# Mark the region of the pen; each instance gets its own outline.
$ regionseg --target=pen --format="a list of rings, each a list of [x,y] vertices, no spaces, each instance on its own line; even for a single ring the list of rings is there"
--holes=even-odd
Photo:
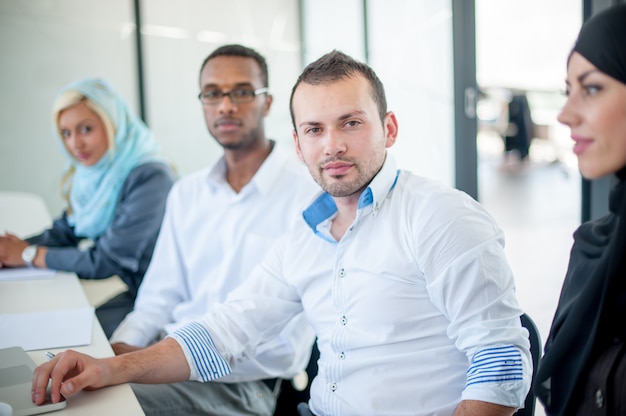
[[[49,352],[49,351],[45,353],[46,357],[50,360],[52,360],[55,356],[55,354],[51,352]]]

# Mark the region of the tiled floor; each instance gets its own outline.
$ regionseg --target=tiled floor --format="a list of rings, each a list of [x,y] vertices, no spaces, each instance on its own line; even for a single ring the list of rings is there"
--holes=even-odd
[[[546,149],[547,143],[533,142],[531,149],[531,162],[525,167],[517,167],[504,163],[501,138],[482,134],[479,138],[479,199],[497,220],[506,235],[506,252],[515,275],[519,301],[528,314],[534,319],[540,331],[543,343],[546,338],[563,281],[572,242],[572,233],[579,224],[580,214],[580,175],[570,159],[564,163],[552,163]],[[544,416],[543,408],[537,404],[536,416]]]

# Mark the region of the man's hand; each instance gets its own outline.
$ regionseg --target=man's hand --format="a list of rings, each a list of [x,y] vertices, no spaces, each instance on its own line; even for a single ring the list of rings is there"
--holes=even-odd
[[[159,384],[170,383],[188,380],[190,375],[190,369],[182,349],[174,339],[168,338],[147,348],[107,358],[97,359],[90,356],[70,350],[58,354],[50,361],[42,364],[35,369],[31,391],[33,403],[40,404],[44,402],[48,381],[51,380],[51,398],[54,403],[58,402],[62,396],[68,397],[82,390],[92,390],[107,386],[131,382],[151,384]]]
[[[33,402],[39,405],[45,401],[48,382],[51,378],[51,398],[53,403],[60,402],[61,395],[68,397],[83,389],[91,390],[110,385],[111,369],[107,359],[97,359],[75,351],[69,350],[58,354],[50,361],[40,365],[35,369],[34,374],[31,393]]]

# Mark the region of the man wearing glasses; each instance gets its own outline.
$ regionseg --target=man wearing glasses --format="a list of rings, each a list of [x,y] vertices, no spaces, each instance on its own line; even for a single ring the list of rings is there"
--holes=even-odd
[[[249,89],[249,87],[242,87],[240,88],[234,89],[228,92],[212,89],[199,93],[198,97],[204,104],[213,105],[219,104],[223,101],[223,97],[228,96],[231,102],[238,104],[246,104],[252,102],[257,95],[268,93],[268,87],[259,88],[255,90]]]
[[[201,67],[199,97],[209,132],[225,152],[214,166],[180,179],[169,193],[166,211],[152,261],[140,288],[134,309],[120,325],[110,340],[116,355],[146,347],[189,322],[200,319],[214,304],[224,302],[229,292],[251,274],[251,270],[260,260],[274,240],[287,229],[288,219],[295,218],[318,188],[292,151],[282,149],[265,135],[264,120],[270,110],[272,98],[268,91],[268,70],[265,58],[252,49],[239,45],[226,45],[217,49],[206,58]],[[267,341],[230,376],[217,382],[204,383],[189,381],[171,384],[131,385],[146,414],[225,415],[273,415],[280,378],[290,378],[306,367],[315,336],[303,316],[299,315],[278,337]]]

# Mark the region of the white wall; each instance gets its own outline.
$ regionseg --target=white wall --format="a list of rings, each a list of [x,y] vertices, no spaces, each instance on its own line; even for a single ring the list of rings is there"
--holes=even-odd
[[[0,5],[0,102],[0,189],[33,192],[43,197],[51,213],[55,216],[61,213],[60,176],[66,162],[52,136],[51,107],[57,90],[81,76],[102,76],[108,78],[126,97],[131,105],[136,104],[135,73],[133,49],[134,41],[123,29],[133,20],[129,0],[88,1],[74,0],[1,0]]]
[[[181,175],[207,166],[223,153],[208,132],[198,98],[200,66],[208,54],[221,45],[227,43],[239,43],[253,48],[263,54],[268,62],[270,91],[274,97],[272,108],[265,123],[268,136],[287,145],[292,146],[291,127],[288,105],[290,90],[300,71],[300,55],[297,2],[289,0],[265,0],[261,2],[242,0],[229,1],[203,0],[152,0],[143,2],[142,32],[144,41],[144,50],[147,97],[148,121],[162,143],[166,152],[177,164]]]
[[[422,175],[436,179],[451,186],[455,186],[454,109],[454,95],[452,44],[452,8],[450,0],[386,0],[382,1],[370,1],[368,16],[370,20],[370,61],[385,84],[389,109],[396,113],[399,126],[399,135],[396,143],[390,152],[397,158],[401,167]]]

